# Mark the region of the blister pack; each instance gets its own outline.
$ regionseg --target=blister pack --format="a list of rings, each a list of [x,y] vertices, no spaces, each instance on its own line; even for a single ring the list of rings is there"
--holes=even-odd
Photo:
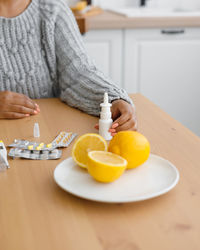
[[[62,151],[57,149],[58,148],[64,147],[68,147],[73,140],[77,135],[77,134],[70,132],[61,132],[51,143],[47,144],[35,142],[31,142],[27,140],[21,140],[15,139],[13,143],[7,147],[11,147],[10,151],[8,155],[11,157],[16,158],[21,158],[37,160],[44,160],[59,159],[62,155]]]
[[[34,150],[30,150],[19,148],[12,148],[9,153],[8,155],[13,158],[20,158],[36,160],[50,160],[57,159],[61,158],[62,154],[62,151],[57,149],[55,149],[51,151]]]
[[[47,151],[51,151],[57,148],[66,147],[68,147],[73,140],[77,135],[76,133],[68,132],[61,132],[51,143],[47,144],[35,142],[31,142],[27,140],[25,140],[15,139],[13,143],[8,146],[8,147],[24,149],[25,150],[30,150]]]
[[[27,140],[21,140],[15,139],[13,143],[8,146],[8,147],[12,147],[26,150],[36,150],[47,151],[51,151],[55,149],[56,148],[56,144],[55,146],[52,146],[51,142],[50,144],[39,143],[35,142],[31,142]]]
[[[60,132],[58,136],[54,139],[55,140],[51,142],[52,146],[59,147],[68,147],[73,140],[77,135],[78,134],[70,132],[66,132],[62,131],[64,132]]]

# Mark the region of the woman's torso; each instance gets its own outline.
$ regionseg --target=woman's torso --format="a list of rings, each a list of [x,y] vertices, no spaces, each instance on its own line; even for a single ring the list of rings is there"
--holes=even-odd
[[[0,91],[8,90],[24,94],[32,98],[44,98],[56,96],[60,93],[58,93],[56,74],[56,63],[55,48],[53,26],[53,22],[51,22],[51,18],[52,10],[50,5],[44,1],[37,0],[33,0],[26,10],[18,16],[13,18],[6,18],[0,17]]]

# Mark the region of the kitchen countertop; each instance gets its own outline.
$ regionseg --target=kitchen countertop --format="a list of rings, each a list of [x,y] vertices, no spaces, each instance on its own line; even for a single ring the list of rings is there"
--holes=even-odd
[[[200,146],[200,139],[190,131],[140,94],[131,95],[136,106],[139,131],[147,137],[151,145],[151,152],[171,161],[178,169],[180,173],[180,180],[176,187],[165,195],[147,201],[125,204],[108,204],[89,201],[74,197],[57,186],[53,178],[53,171],[59,163],[71,155],[71,150],[74,142],[67,148],[63,149],[63,157],[59,160],[45,161],[14,159],[9,159],[10,169],[5,172],[0,172],[0,245],[2,250],[86,250],[124,250],[129,249],[134,250],[153,250],[158,249],[167,250],[171,249],[184,250],[195,250],[200,249],[199,233],[200,229],[200,215],[199,211],[200,203],[200,170],[199,166],[200,158],[199,150]],[[0,138],[7,145],[17,138],[33,140],[33,126],[35,122],[39,122],[41,135],[40,140],[46,143],[52,140],[61,131],[71,131],[76,132],[80,135],[90,132],[97,132],[94,128],[97,118],[69,107],[57,99],[41,99],[37,101],[41,110],[40,114],[23,119],[15,120],[0,120]]]
[[[180,16],[158,17],[143,17],[145,16],[129,18],[122,15],[118,14],[108,11],[104,11],[102,14],[95,16],[91,16],[86,18],[86,23],[87,31],[91,30],[106,29],[118,29],[145,28],[152,28],[173,27],[200,27],[200,16]]]

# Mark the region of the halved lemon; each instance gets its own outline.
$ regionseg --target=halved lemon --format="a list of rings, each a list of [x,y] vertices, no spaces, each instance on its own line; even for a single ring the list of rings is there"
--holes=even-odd
[[[127,161],[123,158],[118,155],[109,152],[101,151],[92,151],[88,153],[88,159],[87,166],[89,174],[96,180],[100,182],[109,183],[107,182],[112,182],[120,177],[123,173],[126,168],[127,164]]]
[[[72,149],[72,156],[74,160],[80,167],[85,168],[88,160],[88,152],[96,150],[97,151],[107,151],[107,143],[104,139],[104,138],[97,134],[93,133],[90,133],[80,136],[78,139],[75,143]]]

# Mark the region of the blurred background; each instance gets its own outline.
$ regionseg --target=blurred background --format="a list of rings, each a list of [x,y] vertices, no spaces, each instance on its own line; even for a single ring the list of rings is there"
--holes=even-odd
[[[66,0],[73,10],[79,24],[88,53],[102,71],[112,79],[114,83],[126,89],[128,93],[140,93],[148,98],[162,109],[191,130],[200,137],[200,26],[200,0],[98,0],[86,1],[91,6],[83,7],[83,0],[81,5],[76,4],[80,1],[72,0]]]
[[[188,10],[195,10],[198,8],[200,8],[200,1],[198,0],[91,0],[87,2],[91,3],[93,5],[104,7],[112,7],[137,6],[143,5],[145,4],[147,6],[153,6],[159,8],[166,8]],[[75,4],[79,1],[77,0],[66,0],[70,6],[76,5]]]

